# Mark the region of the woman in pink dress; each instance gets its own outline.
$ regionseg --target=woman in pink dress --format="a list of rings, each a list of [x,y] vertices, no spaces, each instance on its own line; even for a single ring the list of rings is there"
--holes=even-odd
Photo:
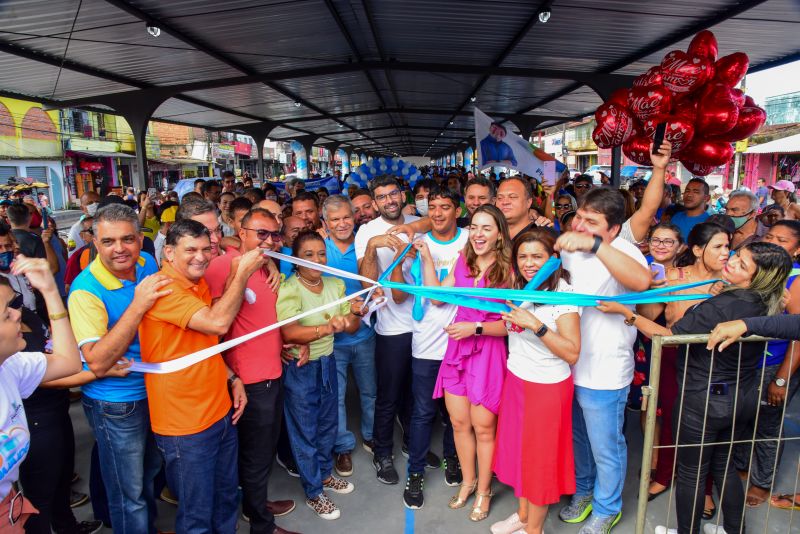
[[[456,448],[463,475],[463,482],[458,493],[450,500],[449,507],[455,509],[464,507],[470,495],[477,490],[477,495],[469,516],[472,521],[481,521],[487,517],[491,498],[492,460],[494,454],[496,423],[506,369],[507,352],[504,338],[508,334],[500,315],[460,306],[452,324],[445,329],[450,337],[434,390],[434,398],[444,397],[453,428]],[[472,216],[469,231],[469,242],[458,259],[454,269],[440,285],[449,287],[508,288],[512,271],[510,256],[511,243],[505,218],[498,209],[490,205],[484,205],[477,209]]]

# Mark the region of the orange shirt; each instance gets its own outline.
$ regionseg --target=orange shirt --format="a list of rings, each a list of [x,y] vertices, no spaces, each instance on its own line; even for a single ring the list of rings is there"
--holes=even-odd
[[[232,406],[227,387],[227,371],[221,355],[218,354],[178,372],[163,374],[145,373],[145,381],[148,397],[152,429],[156,434],[174,436],[194,434],[205,430],[225,416]],[[171,294],[160,298],[144,317],[139,327],[142,361],[155,363],[166,362],[217,344],[217,336],[205,334],[189,329],[188,324],[192,316],[201,309],[211,305],[211,295],[205,280],[195,283],[187,279],[166,262],[160,271],[174,281],[163,289],[173,289]]]

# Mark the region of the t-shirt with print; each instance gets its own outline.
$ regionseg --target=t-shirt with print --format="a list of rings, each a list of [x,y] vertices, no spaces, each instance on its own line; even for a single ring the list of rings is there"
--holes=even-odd
[[[632,346],[636,336],[636,328],[624,324],[624,318],[617,314],[606,314],[593,307],[587,307],[582,310],[581,321],[581,351],[578,362],[573,366],[574,385],[599,390],[617,390],[630,385],[633,377],[634,363]],[[576,293],[603,296],[617,296],[631,292],[614,278],[602,262],[595,254],[584,252],[564,252],[562,256],[563,267],[570,272],[573,289]],[[648,267],[646,260],[640,251],[631,243],[618,237],[610,245],[631,257],[644,267]]]
[[[375,325],[375,333],[387,336],[412,332],[412,319],[411,315],[413,299],[409,298],[402,303],[395,303],[392,297],[391,291],[386,291],[386,305],[377,311],[377,321]],[[373,237],[385,234],[389,228],[398,224],[406,224],[418,220],[417,216],[404,215],[404,219],[395,223],[390,223],[379,217],[361,226],[356,236],[355,241],[356,256],[359,261],[364,257],[369,240]],[[377,248],[378,274],[382,274],[392,263],[396,253],[392,248]],[[402,267],[404,279],[408,279],[408,273],[411,263],[405,261]],[[406,234],[398,234],[399,239],[407,242]]]
[[[314,293],[302,284],[297,275],[292,275],[281,284],[276,308],[279,322],[296,316],[302,313],[335,301],[345,296],[345,286],[341,279],[330,276],[321,276],[323,288],[320,294]],[[336,306],[327,308],[299,320],[298,323],[303,326],[319,326],[327,324],[334,315],[347,316],[350,312],[350,302],[346,301]],[[326,335],[309,343],[310,360],[333,354],[334,335]]]
[[[413,320],[412,345],[412,357],[433,360],[442,360],[447,349],[448,335],[443,329],[453,321],[457,310],[457,305],[443,303],[439,306],[433,304],[426,298],[409,295],[408,300],[416,301],[415,305],[422,314],[421,318]],[[453,239],[445,242],[438,240],[432,236],[430,232],[424,235],[424,239],[428,246],[433,259],[437,276],[441,282],[454,268],[456,262],[468,239],[468,232],[458,228]],[[418,255],[411,265],[409,283],[419,286],[424,286],[423,267],[421,259]]]
[[[570,366],[562,359],[552,353],[535,333],[528,329],[519,330],[515,329],[509,332],[509,356],[507,367],[515,376],[525,381],[542,384],[551,384],[560,382],[566,379],[571,373]],[[557,332],[557,319],[563,315],[570,313],[580,313],[581,308],[573,305],[563,305],[537,304],[530,302],[524,302],[519,307],[531,312],[552,331]],[[573,293],[572,286],[561,278],[555,291],[566,293]]]
[[[0,501],[9,494],[13,482],[19,479],[19,467],[30,449],[30,434],[22,400],[30,396],[40,384],[47,368],[47,362],[44,354],[32,352],[21,352],[13,355],[0,364]]]

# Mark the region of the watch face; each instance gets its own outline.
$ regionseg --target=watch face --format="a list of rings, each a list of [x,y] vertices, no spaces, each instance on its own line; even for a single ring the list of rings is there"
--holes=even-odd
[[[787,381],[781,378],[775,378],[774,381],[777,386],[781,387],[785,386],[786,382]]]

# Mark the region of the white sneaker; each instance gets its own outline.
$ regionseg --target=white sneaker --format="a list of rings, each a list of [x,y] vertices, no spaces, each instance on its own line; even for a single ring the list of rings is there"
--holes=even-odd
[[[667,527],[659,525],[658,527],[657,525],[654,531],[654,534],[678,534],[678,533],[677,529],[667,529]]]
[[[340,511],[336,505],[329,499],[324,492],[314,499],[306,499],[306,504],[316,512],[320,518],[327,520],[337,520],[340,516]]]
[[[327,481],[323,481],[323,487],[336,493],[343,494],[348,494],[354,491],[355,487],[352,483],[343,479],[331,475]]]
[[[521,522],[518,514],[516,512],[504,520],[494,523],[490,528],[491,534],[515,534],[518,532],[524,532],[526,524]]]
[[[703,528],[704,534],[727,534],[727,533],[723,526],[718,526],[714,524],[710,523],[706,523]]]

